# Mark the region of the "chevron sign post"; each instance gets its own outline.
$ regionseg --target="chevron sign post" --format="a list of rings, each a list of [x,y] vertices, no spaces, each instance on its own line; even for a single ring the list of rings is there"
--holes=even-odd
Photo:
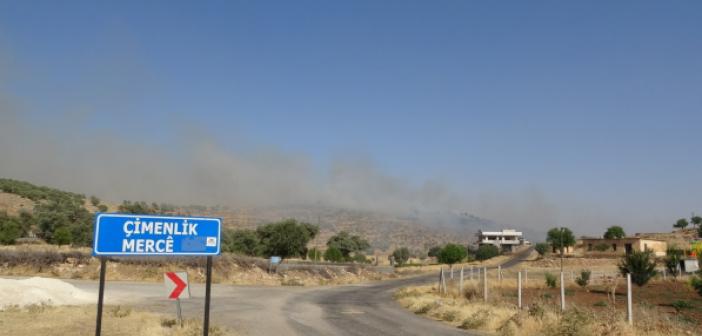
[[[166,272],[164,275],[164,283],[166,290],[169,299],[186,299],[190,298],[190,294],[187,273],[185,272]]]
[[[182,326],[182,314],[180,302],[180,299],[186,299],[190,298],[190,293],[187,274],[186,272],[165,272],[164,275],[164,283],[169,300],[170,299],[175,300],[176,306],[177,317],[180,325]]]

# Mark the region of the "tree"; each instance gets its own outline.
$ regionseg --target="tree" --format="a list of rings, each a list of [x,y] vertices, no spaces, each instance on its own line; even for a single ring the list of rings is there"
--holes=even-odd
[[[546,285],[550,288],[555,288],[556,286],[557,280],[556,276],[548,272],[544,274],[545,278]]]
[[[539,255],[540,256],[542,257],[548,252],[549,246],[547,243],[538,243],[535,245],[535,249]]]
[[[633,282],[639,286],[643,286],[653,277],[658,273],[655,269],[656,264],[652,257],[652,253],[649,249],[645,251],[634,251],[622,257],[618,266],[618,267],[622,275],[631,274],[632,283]]]
[[[702,226],[699,226],[698,229],[698,237],[701,238],[702,238]]]
[[[100,203],[100,199],[99,198],[95,196],[91,196],[90,198],[90,202],[92,205],[97,207]]]
[[[14,244],[16,239],[22,237],[22,226],[19,220],[8,216],[4,212],[0,214],[0,244],[5,245],[10,245]]]
[[[106,212],[108,211],[108,207],[107,206],[103,204],[99,204],[97,207],[99,212]]]
[[[691,279],[690,283],[700,296],[702,296],[702,278],[697,276],[696,276]]]
[[[675,247],[670,246],[666,252],[666,256],[664,261],[666,269],[666,271],[670,274],[675,278],[680,274],[680,263],[684,256],[684,251]]]
[[[700,216],[693,216],[691,219],[691,223],[696,226],[697,226],[698,230],[700,228],[702,228],[702,217]]]
[[[342,253],[338,248],[334,247],[330,247],[325,251],[324,255],[324,259],[327,261],[334,262],[340,262],[344,261],[344,257]]]
[[[256,256],[261,254],[262,247],[261,244],[260,239],[256,231],[243,229],[244,230],[226,230],[224,234],[224,239],[223,244],[227,252],[239,253],[251,256]]]
[[[440,252],[438,258],[438,262],[448,264],[452,266],[456,263],[461,261],[466,258],[467,254],[466,250],[463,246],[455,244],[449,243],[444,246]]]
[[[622,227],[618,226],[610,226],[606,231],[604,235],[605,240],[606,239],[620,239],[625,237],[625,233]]]
[[[58,246],[70,244],[73,240],[72,233],[67,227],[61,227],[55,230],[53,237],[53,243],[57,244]]]
[[[434,257],[438,258],[439,255],[442,249],[442,247],[440,246],[434,246],[430,248],[427,254],[430,257]]]
[[[476,252],[476,259],[480,261],[483,261],[494,257],[500,255],[499,251],[497,247],[493,245],[481,245]]]
[[[405,247],[400,247],[402,248],[395,249],[392,254],[393,259],[394,258],[395,262],[399,264],[399,265],[403,265],[408,261],[410,257],[410,253],[409,249]]]
[[[673,226],[676,228],[683,229],[687,227],[689,223],[688,222],[686,219],[682,218],[678,220],[677,221]]]
[[[262,246],[262,252],[265,257],[275,256],[279,256],[284,259],[285,258],[302,256],[306,255],[308,242],[318,234],[319,230],[317,226],[306,223],[299,223],[293,219],[290,219],[279,222],[271,223],[258,227],[256,231]]]
[[[567,228],[553,228],[548,231],[546,241],[551,244],[554,250],[558,250],[562,253],[565,248],[575,245],[575,238],[571,230]]]
[[[341,252],[345,259],[350,259],[350,254],[356,252],[364,251],[370,247],[369,243],[364,239],[357,235],[352,235],[345,231],[342,231],[337,234],[331,237],[327,242],[327,247],[336,247]]]

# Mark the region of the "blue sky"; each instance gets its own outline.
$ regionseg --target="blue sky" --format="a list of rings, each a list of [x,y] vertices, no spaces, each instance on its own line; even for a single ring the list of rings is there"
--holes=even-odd
[[[166,147],[189,136],[206,136],[232,152],[262,147],[307,157],[322,172],[339,158],[368,158],[382,171],[417,186],[428,180],[441,181],[460,193],[510,195],[536,190],[563,213],[588,207],[586,218],[605,216],[612,222],[634,220],[645,228],[666,227],[677,218],[702,209],[702,155],[702,3],[695,1],[593,1],[583,2],[547,1],[482,2],[474,1],[308,1],[112,2],[7,1],[0,3],[0,74],[0,88],[21,105],[24,119],[49,128],[59,120],[70,120],[75,132],[129,134],[141,141]]]

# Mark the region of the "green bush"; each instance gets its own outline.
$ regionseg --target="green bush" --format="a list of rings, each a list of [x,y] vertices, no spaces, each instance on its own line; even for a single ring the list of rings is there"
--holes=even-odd
[[[266,224],[257,228],[256,232],[262,247],[262,254],[266,257],[275,256],[279,256],[283,258],[294,257],[301,257],[307,254],[307,243],[314,238],[319,233],[319,228],[314,225],[297,221],[293,219],[290,219],[278,222]]]
[[[641,287],[657,274],[655,261],[652,257],[652,253],[649,249],[642,252],[634,251],[622,257],[618,266],[622,275],[631,274],[631,281]]]
[[[677,300],[672,303],[671,304],[672,307],[676,309],[677,312],[680,312],[682,310],[686,310],[694,308],[694,306],[688,301],[681,300]]]
[[[674,277],[677,277],[680,273],[680,263],[684,256],[684,251],[675,247],[669,247],[666,252],[666,256],[664,261],[667,272]]]
[[[369,249],[370,245],[366,240],[357,235],[351,235],[346,231],[342,231],[337,234],[331,237],[327,242],[327,247],[334,247],[338,249],[346,259],[351,260],[352,258],[350,257],[351,253],[363,251]]]
[[[543,256],[548,252],[549,248],[549,244],[545,243],[538,243],[535,245],[535,249],[539,255],[539,256]]]
[[[9,217],[6,213],[0,213],[0,244],[5,245],[10,245],[14,244],[16,239],[22,237],[23,233],[23,229],[20,221],[16,218]]]
[[[700,296],[702,296],[702,278],[695,276],[690,281],[691,286],[695,289]]]
[[[545,279],[546,285],[550,288],[555,288],[556,286],[557,280],[556,276],[550,273],[545,273]]]
[[[575,279],[576,283],[580,286],[584,288],[588,286],[590,280],[591,272],[590,270],[581,270],[580,274],[581,275]]]
[[[325,252],[324,254],[324,258],[326,261],[335,262],[343,262],[345,258],[339,249],[335,247],[329,247]]]
[[[228,229],[224,231],[222,244],[223,246],[223,250],[227,252],[238,253],[251,256],[256,256],[261,255],[263,248],[261,244],[260,239],[256,231],[244,229],[240,230],[234,230]]]
[[[400,247],[402,248],[395,249],[391,255],[394,260],[397,264],[401,266],[405,264],[409,259],[410,257],[410,253],[409,249],[405,247]]]
[[[66,245],[70,244],[73,240],[72,234],[70,230],[66,227],[62,227],[57,229],[54,233],[53,240],[54,243],[60,246],[62,245]]]
[[[438,258],[438,262],[447,264],[452,265],[463,260],[467,255],[466,249],[463,246],[455,244],[446,244],[439,254]]]
[[[499,251],[497,247],[493,245],[481,245],[476,252],[476,259],[481,261],[489,259],[499,255]]]
[[[370,263],[370,262],[367,257],[363,254],[359,252],[356,252],[350,260],[357,263]]]

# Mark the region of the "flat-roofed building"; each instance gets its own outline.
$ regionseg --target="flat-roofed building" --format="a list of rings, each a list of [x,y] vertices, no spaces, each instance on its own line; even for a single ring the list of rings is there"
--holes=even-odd
[[[580,239],[580,246],[585,254],[596,254],[600,253],[605,254],[613,254],[622,255],[631,253],[633,251],[642,251],[649,250],[653,252],[655,256],[662,257],[666,255],[667,246],[667,242],[659,239],[635,237],[627,237],[615,239],[591,238],[584,237]]]
[[[523,233],[512,229],[504,229],[500,231],[484,231],[480,230],[477,235],[478,237],[478,245],[493,245],[504,251],[513,251],[515,247],[525,244],[525,241],[523,237]]]

